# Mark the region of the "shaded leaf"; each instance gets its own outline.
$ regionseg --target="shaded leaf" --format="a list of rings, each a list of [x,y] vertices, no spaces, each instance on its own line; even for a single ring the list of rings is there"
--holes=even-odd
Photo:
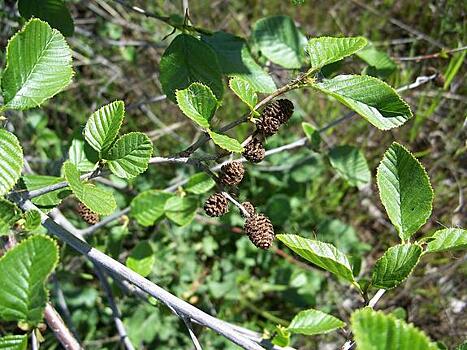
[[[426,252],[440,252],[450,250],[465,249],[467,246],[467,230],[460,228],[448,228],[436,231],[431,238],[434,239],[427,244]]]
[[[21,211],[15,204],[5,199],[0,198],[0,236],[8,234],[12,226],[16,221],[20,219],[20,215]]]
[[[198,202],[195,198],[185,197],[175,197],[169,198],[165,204],[165,214],[167,218],[176,224],[180,226],[184,226],[190,223],[193,219],[195,215],[198,206]]]
[[[89,145],[89,143],[85,142],[83,136],[77,135],[79,137],[73,138],[68,153],[68,157],[71,162],[76,165],[79,171],[88,172],[93,171],[96,167],[99,157],[98,153]]]
[[[218,146],[230,152],[238,153],[242,153],[244,149],[241,145],[237,140],[226,135],[216,133],[216,132],[209,130],[208,131],[208,132],[214,143]]]
[[[4,129],[0,129],[0,196],[6,194],[16,183],[20,176],[23,165],[23,151],[21,146],[15,135],[9,132]]]
[[[408,150],[398,143],[393,143],[385,153],[377,171],[377,183],[379,190],[381,200],[393,225],[394,225],[400,237],[403,241],[408,239],[424,224],[431,214],[433,197],[433,191],[427,173],[420,163]]]
[[[184,187],[186,191],[195,194],[202,194],[208,191],[215,186],[215,181],[207,174],[203,172],[202,173],[198,173],[190,177],[189,181],[188,182]]]
[[[211,120],[217,108],[218,103],[216,98],[209,87],[200,83],[192,83],[187,89],[176,91],[176,96],[177,104],[184,114],[200,126],[205,129],[209,128]]]
[[[234,93],[245,103],[248,105],[252,111],[256,105],[258,101],[258,97],[254,89],[249,82],[239,77],[236,77],[229,80],[229,86]]]
[[[41,215],[39,211],[33,209],[25,212],[24,215],[25,224],[24,225],[26,230],[28,231],[32,231],[38,228],[41,224]]]
[[[151,226],[160,218],[164,215],[166,201],[172,197],[174,197],[172,193],[163,192],[155,190],[149,190],[139,194],[132,200],[131,205],[131,216],[135,218],[139,224],[146,227]]]
[[[154,252],[151,246],[148,241],[140,241],[137,245],[131,252],[126,261],[126,266],[139,274],[144,277],[147,277],[152,271],[153,266],[156,260]]]
[[[377,49],[372,45],[367,45],[366,47],[356,53],[357,56],[364,61],[370,66],[365,69],[365,73],[374,76],[379,76],[383,78],[387,77],[391,74],[396,70],[397,66],[393,60],[389,56],[386,52],[381,51]]]
[[[350,185],[361,188],[370,183],[371,179],[371,173],[365,157],[360,149],[356,147],[348,145],[343,145],[334,147],[330,150],[328,155],[331,164],[341,177],[347,180]]]
[[[302,128],[305,134],[309,141],[312,150],[317,152],[318,151],[319,151],[321,141],[321,137],[319,131],[314,128],[310,123],[304,122],[302,124]]]
[[[310,309],[299,312],[293,319],[287,328],[291,333],[310,335],[322,334],[327,333],[334,330],[345,327],[345,323],[339,319],[333,316],[320,311],[318,310]]]
[[[28,191],[36,190],[55,184],[59,183],[64,181],[64,179],[59,177],[40,175],[26,175],[21,178],[26,187]],[[68,187],[53,191],[52,191],[38,197],[32,198],[32,202],[37,205],[45,207],[51,207],[60,204],[62,200],[72,193],[71,192]]]

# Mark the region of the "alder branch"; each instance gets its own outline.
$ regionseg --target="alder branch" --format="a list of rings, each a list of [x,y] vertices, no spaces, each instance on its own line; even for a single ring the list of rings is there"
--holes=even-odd
[[[44,312],[44,317],[49,328],[53,331],[54,335],[64,348],[68,350],[81,350],[82,348],[79,343],[75,338],[58,313],[50,303],[47,303]]]

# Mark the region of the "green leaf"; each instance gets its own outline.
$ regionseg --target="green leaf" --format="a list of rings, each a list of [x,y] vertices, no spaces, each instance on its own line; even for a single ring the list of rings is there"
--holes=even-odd
[[[23,241],[6,253],[0,260],[0,276],[5,279],[0,285],[0,320],[7,321],[20,321],[28,323],[30,325],[37,325],[42,319],[45,306],[48,296],[45,287],[45,283],[48,277],[55,267],[58,260],[58,247],[54,240],[46,236],[40,235],[35,235]]]
[[[68,153],[69,160],[76,165],[79,171],[90,172],[94,170],[99,160],[99,156],[97,152],[85,141],[81,134],[77,136],[79,137],[74,138],[71,143]]]
[[[22,179],[28,191],[36,190],[42,188],[55,184],[59,183],[64,181],[64,179],[59,177],[38,175],[26,175],[22,177]],[[71,192],[68,187],[62,189],[56,190],[34,198],[32,200],[33,203],[39,206],[48,207],[52,207],[60,204],[62,200],[72,193]]]
[[[377,171],[377,183],[379,190],[381,200],[385,208],[392,223],[395,227],[400,237],[403,241],[408,239],[424,224],[431,214],[433,197],[433,191],[427,174],[425,170],[418,160],[403,146],[397,143],[393,143],[385,153]]]
[[[216,98],[209,87],[200,83],[192,83],[187,89],[176,91],[176,99],[179,107],[185,115],[201,127],[206,129],[210,127],[210,122],[217,108],[218,103]]]
[[[371,182],[371,173],[365,157],[363,153],[359,148],[348,145],[343,145],[334,147],[330,150],[328,155],[331,164],[341,177],[347,180],[350,185],[361,188],[367,185]]]
[[[434,239],[427,244],[426,253],[447,251],[448,250],[465,249],[467,246],[467,230],[460,228],[449,228],[436,231],[431,238]]]
[[[365,71],[365,73],[374,76],[379,76],[383,78],[387,77],[391,74],[396,70],[397,66],[393,60],[389,56],[386,52],[381,51],[377,49],[372,45],[367,45],[366,47],[356,53],[357,56],[364,61],[369,65]]]
[[[46,100],[52,97],[69,85],[73,76],[71,50],[60,32],[50,27],[47,23],[37,19],[32,19],[25,25],[23,29],[12,37],[7,46],[7,52],[6,67],[2,77],[1,86],[2,86],[5,108],[24,110],[39,106]]]
[[[184,226],[190,223],[193,219],[195,215],[198,206],[198,202],[195,198],[187,197],[180,197],[176,196],[171,198],[166,201],[164,210],[167,218],[176,224],[180,226]]]
[[[160,80],[164,92],[170,100],[176,102],[175,91],[187,88],[193,82],[199,82],[209,86],[214,93],[217,99],[221,99],[223,94],[223,85],[221,69],[215,53],[210,46],[188,34],[179,34],[171,43],[162,56],[160,63]]]
[[[412,113],[409,106],[403,101],[396,91],[384,82],[376,78],[368,76],[352,75],[340,75],[332,79],[327,79],[320,83],[312,85],[316,89],[335,98],[349,108],[353,110],[379,129],[386,130],[400,126],[412,117]]]
[[[12,226],[16,221],[20,219],[20,214],[21,212],[17,206],[13,203],[5,199],[0,198],[0,237],[7,234]]]
[[[238,153],[242,153],[244,149],[241,145],[237,140],[226,135],[216,133],[216,132],[209,130],[208,129],[208,133],[211,138],[216,145],[230,152]]]
[[[318,152],[320,147],[321,141],[321,137],[319,131],[314,128],[310,123],[304,122],[302,124],[302,128],[305,134],[309,141],[312,150]]]
[[[25,224],[24,225],[26,230],[28,231],[32,231],[38,228],[41,224],[41,215],[39,211],[32,209],[33,210],[29,210],[24,213]]]
[[[9,132],[4,129],[0,129],[0,196],[5,195],[15,185],[21,174],[23,163],[23,151],[21,146],[15,135]]]
[[[293,251],[305,259],[314,264],[352,283],[355,282],[352,272],[351,266],[346,256],[331,244],[321,242],[304,238],[297,235],[287,234],[281,234],[276,237]]]
[[[379,260],[376,263],[373,270],[372,279],[372,285],[377,288],[391,289],[403,282],[411,273],[415,266],[417,265],[423,250],[418,244],[402,244],[389,248]]]
[[[105,153],[111,146],[118,134],[124,117],[124,105],[123,101],[115,101],[102,107],[93,113],[87,122],[84,131],[84,135],[87,142],[97,151],[101,154]]]
[[[353,54],[367,45],[367,40],[362,37],[346,37],[342,38],[328,37],[321,37],[317,38],[309,39],[306,49],[306,51],[310,57],[311,69],[316,70],[320,69],[324,66],[342,59]]]
[[[155,222],[164,215],[165,205],[168,199],[172,198],[174,195],[171,193],[163,192],[155,190],[150,190],[141,193],[134,198],[131,203],[131,216],[135,218],[139,224],[146,227],[154,225]]]
[[[351,317],[351,324],[358,350],[437,350],[437,348],[423,332],[411,324],[409,324],[402,320],[397,319],[391,315],[386,315],[380,311],[375,311],[370,308],[364,308],[354,312]]]
[[[201,194],[205,193],[211,189],[215,186],[215,181],[207,174],[203,172],[202,173],[198,173],[190,177],[189,181],[188,182],[185,186],[185,191],[195,194]]]
[[[154,252],[151,246],[148,241],[140,241],[137,245],[131,252],[126,261],[126,266],[139,274],[144,277],[147,277],[152,271],[153,266],[156,260]]]
[[[100,188],[90,183],[82,182],[80,178],[80,174],[75,165],[68,161],[64,163],[63,168],[65,178],[74,195],[87,207],[96,213],[102,215],[109,215],[116,209],[116,202],[112,192]]]
[[[52,27],[60,31],[64,36],[72,36],[74,32],[74,26],[72,18],[63,0],[18,0],[18,8],[21,16],[26,19],[30,19],[32,17],[40,18],[46,22]]]
[[[290,17],[286,16],[273,16],[261,19],[255,23],[252,33],[252,37],[254,41],[258,46],[261,51],[268,59],[277,64],[289,69],[297,69],[302,67],[304,60],[304,47],[306,44],[306,37],[299,31]]]
[[[323,334],[341,328],[345,327],[345,323],[339,319],[333,316],[320,311],[318,310],[310,309],[299,312],[293,319],[290,324],[287,328],[291,333],[309,335]]]
[[[273,344],[282,347],[288,347],[290,343],[290,338],[291,334],[288,330],[288,329],[280,325],[277,325],[275,329],[275,335],[272,341]]]
[[[202,40],[206,42],[213,48],[217,55],[219,62],[222,62],[221,67],[223,73],[231,77],[238,77],[248,82],[255,91],[265,93],[271,93],[276,90],[276,86],[272,77],[259,66],[253,58],[246,42],[244,39],[225,32],[217,32],[212,35],[206,35],[202,36]]]
[[[26,350],[27,348],[28,343],[27,338],[28,340],[27,335],[6,335],[8,336],[0,337],[0,349],[3,350]]]
[[[122,178],[132,178],[142,173],[147,169],[149,160],[153,151],[153,145],[148,136],[140,132],[133,132],[124,135],[118,139],[110,150],[104,157],[108,162],[109,169],[116,175]]]
[[[234,93],[245,103],[248,105],[252,111],[256,105],[258,101],[258,97],[254,89],[249,82],[239,77],[235,77],[229,80],[229,86]]]

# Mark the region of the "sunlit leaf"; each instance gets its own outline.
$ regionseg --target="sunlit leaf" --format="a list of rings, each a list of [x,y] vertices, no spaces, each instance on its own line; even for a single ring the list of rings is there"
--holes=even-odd
[[[139,194],[132,200],[131,205],[131,216],[135,218],[141,226],[151,226],[160,218],[164,215],[166,201],[175,195],[165,192],[153,190],[149,190]]]
[[[229,86],[234,93],[246,104],[248,105],[252,111],[256,105],[258,101],[258,97],[253,87],[246,80],[236,77],[229,80]]]
[[[214,143],[218,146],[230,152],[238,153],[242,153],[244,149],[241,145],[237,140],[226,135],[220,134],[210,130],[208,130],[208,132]]]
[[[435,232],[432,237],[433,240],[428,243],[426,251],[431,253],[434,252],[440,252],[450,250],[464,249],[467,248],[467,230],[460,228],[448,228],[446,229],[442,229]]]
[[[216,98],[209,87],[200,83],[193,83],[185,89],[176,91],[176,98],[178,106],[187,117],[203,128],[209,128],[211,120],[217,108],[218,103]]]
[[[23,165],[23,150],[16,136],[4,129],[0,129],[0,196],[6,194],[16,183],[20,176]]]
[[[170,220],[176,224],[180,226],[184,226],[190,223],[193,219],[195,215],[198,206],[198,202],[195,198],[187,197],[180,197],[176,196],[169,199],[167,201],[164,208],[166,217]]]
[[[144,277],[147,277],[152,271],[153,266],[156,260],[154,252],[149,242],[145,241],[140,241],[137,245],[131,252],[126,261],[126,265],[131,269],[139,274]]]
[[[345,327],[346,324],[337,318],[333,316],[320,311],[318,310],[310,309],[299,312],[293,319],[287,328],[291,333],[295,333],[299,334],[310,335],[322,334],[330,332],[337,329]]]

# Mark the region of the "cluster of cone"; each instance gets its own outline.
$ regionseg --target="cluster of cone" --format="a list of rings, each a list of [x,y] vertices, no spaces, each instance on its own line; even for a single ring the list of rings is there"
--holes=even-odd
[[[261,115],[256,124],[257,130],[250,142],[246,145],[243,155],[248,161],[255,163],[261,162],[265,156],[265,149],[263,145],[263,141],[266,136],[270,136],[276,133],[281,125],[287,122],[292,115],[294,107],[291,101],[284,99],[280,99],[270,104],[263,110]],[[251,202],[243,202],[242,205],[245,210],[242,214],[245,218],[244,230],[252,243],[257,247],[263,249],[269,249],[275,238],[274,228],[269,218],[263,214],[257,213],[255,208]],[[220,171],[219,180],[223,185],[230,186],[237,186],[243,179],[245,172],[242,162],[237,161],[233,161],[222,166]],[[227,198],[221,193],[214,193],[205,202],[204,209],[207,215],[214,217],[222,216],[228,212],[229,208],[229,203]]]

